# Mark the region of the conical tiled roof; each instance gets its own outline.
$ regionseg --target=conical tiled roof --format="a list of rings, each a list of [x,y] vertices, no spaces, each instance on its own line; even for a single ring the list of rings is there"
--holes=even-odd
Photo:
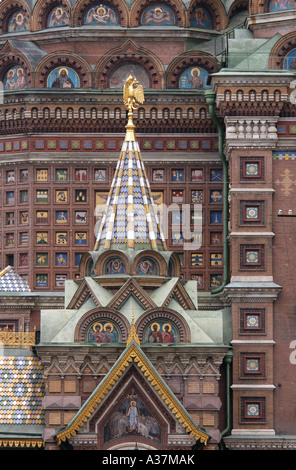
[[[164,236],[161,229],[158,216],[156,210],[156,205],[153,200],[151,193],[150,186],[146,173],[139,146],[134,133],[134,126],[132,122],[132,111],[129,114],[129,121],[126,127],[127,131],[125,140],[123,144],[104,212],[102,218],[97,238],[95,250],[104,249],[124,249],[128,248],[141,249],[153,249],[166,250],[166,245]]]

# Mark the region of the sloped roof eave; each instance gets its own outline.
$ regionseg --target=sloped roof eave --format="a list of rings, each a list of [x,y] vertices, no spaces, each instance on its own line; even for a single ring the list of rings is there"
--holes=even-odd
[[[59,445],[76,434],[93,413],[98,405],[103,401],[106,396],[118,381],[128,366],[133,362],[138,366],[145,375],[151,386],[157,392],[161,399],[175,417],[191,436],[200,441],[206,445],[210,435],[199,428],[180,402],[162,379],[157,371],[141,349],[134,340],[128,346],[102,381],[97,387],[74,417],[66,427],[58,431],[55,435]]]

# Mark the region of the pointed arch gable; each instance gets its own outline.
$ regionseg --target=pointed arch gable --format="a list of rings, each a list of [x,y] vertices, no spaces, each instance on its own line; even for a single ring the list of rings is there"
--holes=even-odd
[[[97,64],[95,68],[96,79],[95,80],[95,86],[98,88],[108,88],[111,73],[120,65],[131,62],[142,66],[149,76],[151,88],[162,88],[164,84],[164,66],[159,58],[148,50],[136,44],[131,40],[127,40],[124,44],[109,51]]]
[[[99,410],[107,409],[105,406],[108,400],[115,389],[129,373],[133,376],[133,368],[139,374],[151,391],[160,402],[165,409],[167,414],[182,426],[188,435],[206,445],[209,438],[207,433],[199,428],[170,389],[162,379],[141,349],[133,340],[119,358],[109,372],[103,379],[75,416],[65,428],[57,432],[55,436],[59,445],[66,440],[77,434],[86,421],[90,421]]]

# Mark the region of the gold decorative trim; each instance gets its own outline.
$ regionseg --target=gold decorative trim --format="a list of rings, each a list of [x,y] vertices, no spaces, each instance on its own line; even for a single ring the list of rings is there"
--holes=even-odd
[[[157,373],[152,369],[145,357],[141,352],[135,342],[133,336],[134,334],[132,330],[128,342],[129,346],[126,350],[126,352],[116,366],[107,379],[98,389],[94,395],[82,410],[77,417],[68,428],[58,433],[56,437],[59,445],[63,442],[75,435],[84,424],[91,416],[95,412],[96,408],[110,392],[124,372],[132,362],[139,368],[164,403],[190,436],[198,440],[206,445],[209,438],[207,434],[199,429],[195,425],[184,411],[171,392],[167,388],[161,380]]]
[[[21,326],[19,332],[12,331],[8,331],[8,326],[6,329],[0,332],[0,344],[2,344],[2,347],[18,348],[22,348],[26,349],[31,347],[31,346],[35,345],[36,339],[36,327],[34,327],[34,332],[23,332]]]
[[[41,439],[0,439],[0,447],[35,447],[37,446],[39,448],[44,447],[44,441]]]

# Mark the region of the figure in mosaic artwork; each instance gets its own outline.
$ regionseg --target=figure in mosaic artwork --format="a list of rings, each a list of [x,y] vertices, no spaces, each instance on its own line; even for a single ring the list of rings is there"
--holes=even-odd
[[[48,20],[48,26],[49,28],[53,27],[57,27],[67,25],[69,25],[69,15],[67,11],[62,7],[56,7],[50,14]]]

